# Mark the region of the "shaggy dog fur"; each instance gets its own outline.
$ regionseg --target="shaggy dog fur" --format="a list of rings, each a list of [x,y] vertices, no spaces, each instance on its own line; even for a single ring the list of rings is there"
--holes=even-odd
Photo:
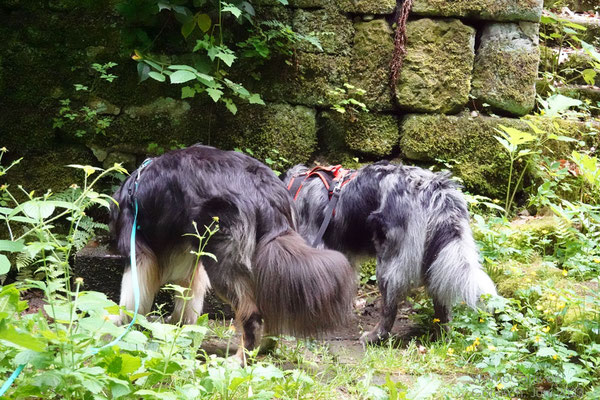
[[[425,285],[434,302],[435,316],[443,323],[450,320],[451,306],[459,300],[474,308],[482,294],[496,294],[494,284],[480,266],[478,254],[471,232],[466,202],[457,185],[447,173],[435,173],[420,168],[382,162],[359,169],[353,180],[343,186],[334,214],[319,246],[344,252],[352,261],[362,256],[377,256],[376,276],[382,297],[381,317],[376,327],[361,338],[364,343],[375,343],[387,338],[394,323],[398,304],[412,287]],[[296,201],[299,217],[299,233],[312,244],[320,228],[329,199],[327,190],[321,180],[309,178],[303,183]],[[305,166],[299,165],[289,170],[284,179],[286,187],[291,178],[308,170]]]
[[[141,171],[136,196],[139,207],[136,247],[141,293],[140,313],[149,313],[155,294],[164,283],[172,282],[192,289],[193,299],[183,311],[182,300],[177,300],[172,320],[178,321],[182,312],[184,323],[195,323],[202,309],[204,295],[210,284],[218,295],[231,304],[236,314],[236,321],[243,334],[238,356],[242,357],[241,348],[253,349],[259,344],[263,321],[265,333],[272,335],[286,333],[303,336],[312,335],[344,323],[350,314],[354,290],[355,274],[345,257],[336,251],[313,249],[295,231],[294,206],[285,188],[271,170],[251,157],[235,152],[227,152],[205,146],[194,146],[186,149],[173,151],[155,159]],[[133,200],[129,193],[135,184],[135,171],[114,196],[119,205],[111,210],[111,226],[120,254],[129,255],[131,231],[134,217]],[[202,257],[198,266],[191,251],[198,249],[198,239],[185,234],[194,233],[192,222],[196,222],[201,232],[214,218],[219,217],[219,230],[209,241],[204,251],[214,254],[217,258]],[[123,277],[120,304],[130,311],[135,306],[131,283],[131,270],[128,266]]]

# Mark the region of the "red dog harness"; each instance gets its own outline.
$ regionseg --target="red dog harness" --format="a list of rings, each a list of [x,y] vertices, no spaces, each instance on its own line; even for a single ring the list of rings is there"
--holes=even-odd
[[[293,196],[295,202],[305,182],[312,177],[319,177],[328,191],[329,197],[329,203],[324,213],[325,217],[313,243],[313,247],[316,247],[320,242],[330,222],[332,217],[335,213],[335,207],[339,198],[342,187],[352,180],[356,175],[358,171],[341,168],[341,165],[327,167],[317,166],[310,170],[293,176],[290,181],[287,188]]]
[[[293,195],[294,200],[296,200],[305,182],[309,179],[315,177],[320,178],[329,193],[329,198],[331,199],[335,190],[339,186],[339,190],[356,176],[357,171],[343,168],[339,165],[333,166],[317,166],[305,172],[292,176],[287,188],[289,192]]]

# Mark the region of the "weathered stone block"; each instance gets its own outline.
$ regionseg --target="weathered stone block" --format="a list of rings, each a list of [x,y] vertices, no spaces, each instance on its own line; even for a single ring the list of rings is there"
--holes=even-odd
[[[335,89],[340,88],[349,81],[350,57],[302,52],[298,52],[295,63],[291,65],[287,64],[281,60],[273,61],[263,69],[261,80],[257,82],[248,82],[249,87],[263,96],[267,101],[284,102],[309,106],[330,106],[340,99],[340,95],[335,93]]]
[[[252,149],[258,158],[273,157],[272,150],[277,150],[281,156],[295,164],[307,162],[315,150],[317,141],[316,110],[302,106],[293,106],[286,104],[269,104],[265,106],[251,105],[240,105],[236,116],[225,116],[215,127],[214,142],[218,147],[227,148],[239,147]]]
[[[447,0],[415,0],[413,4],[412,11],[412,15],[419,15],[443,17],[456,17],[500,21],[522,21],[539,22],[543,6],[543,0],[455,0],[451,1]]]
[[[529,127],[525,123],[517,119],[482,117],[472,117],[462,114],[458,116],[434,115],[409,115],[402,121],[400,147],[407,159],[432,162],[439,160],[456,160],[453,171],[456,175],[462,178],[467,189],[476,193],[501,198],[505,193],[509,167],[509,159],[506,152],[494,137],[497,133],[494,129],[500,124],[524,130]]]
[[[461,110],[467,102],[470,90],[471,72],[473,66],[474,54],[475,30],[456,19],[442,20],[434,20],[426,18],[412,21],[407,24],[407,53],[405,57],[403,67],[399,75],[396,91],[398,106],[406,110],[424,112],[455,113]]]
[[[332,111],[321,113],[323,123],[322,134],[323,140],[332,142],[325,146],[331,149],[337,147],[337,150],[344,150],[344,147],[352,151],[379,157],[383,157],[389,155],[397,144],[399,139],[399,130],[398,121],[395,116],[382,114],[370,113],[360,113],[352,115],[342,114]]]
[[[351,21],[344,15],[334,10],[329,10],[321,9],[313,11],[298,9],[294,14],[292,27],[299,33],[314,36],[319,40],[324,52],[328,54],[337,54],[348,55],[354,34],[354,29]],[[310,52],[321,52],[318,48],[311,44],[306,42],[300,42],[300,50]]]
[[[394,12],[396,5],[396,0],[335,0],[336,4],[343,12],[363,14],[390,14]]]
[[[538,73],[539,55],[538,24],[526,22],[518,23],[491,23],[483,29],[480,46],[475,59],[472,84],[472,93],[480,102],[487,103],[496,111],[506,112],[516,115],[524,115],[530,112],[535,104],[535,83]]]
[[[350,84],[367,92],[360,100],[364,102],[370,110],[392,110],[394,107],[389,83],[390,65],[394,49],[393,31],[385,19],[378,19],[368,22],[359,22],[354,25],[356,32],[352,50]]]
[[[400,148],[407,159],[431,162],[438,160],[454,161],[453,172],[463,180],[467,189],[475,193],[482,194],[497,198],[504,198],[508,177],[510,162],[507,152],[494,137],[498,135],[497,129],[502,125],[533,133],[528,124],[521,119],[485,117],[481,116],[473,117],[468,114],[462,114],[454,116],[440,115],[421,115],[413,114],[405,117],[400,126],[401,137]],[[537,128],[545,132],[569,136],[587,141],[589,146],[596,145],[590,133],[600,128],[596,125],[539,117],[535,118],[527,117]],[[552,150],[552,156],[558,159],[567,157],[572,151],[574,144],[556,141],[548,141],[545,145]],[[516,168],[521,168],[523,164],[516,164]]]

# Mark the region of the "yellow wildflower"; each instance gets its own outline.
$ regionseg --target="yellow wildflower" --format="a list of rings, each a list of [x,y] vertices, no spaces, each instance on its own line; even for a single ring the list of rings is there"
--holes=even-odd
[[[480,318],[479,321],[481,323],[483,323],[485,321],[484,318]]]
[[[440,319],[436,318],[434,318],[433,321],[433,323],[439,323],[440,321]]]
[[[502,390],[504,387],[505,386],[501,383],[499,383],[496,385],[496,389],[498,390]]]
[[[562,273],[563,276],[567,276],[568,275],[568,271],[567,270],[563,270]]]
[[[600,258],[595,258],[593,259],[594,263],[600,263]]]
[[[544,333],[548,333],[550,331],[550,327],[549,326],[545,326],[547,327],[542,328],[542,330]]]
[[[480,338],[478,337],[477,336],[473,344],[475,346],[476,346],[480,344]]]
[[[553,322],[554,321],[554,317],[549,317],[548,320],[549,322]]]
[[[539,312],[540,311],[543,309],[542,305],[537,305],[536,308]]]
[[[518,328],[516,324],[514,324],[511,329],[511,332],[515,332],[518,331]]]
[[[447,351],[447,355],[453,355],[454,353],[454,349],[452,348],[448,348]]]
[[[551,294],[547,297],[551,300],[556,300],[556,296],[553,294]]]
[[[561,310],[565,308],[566,304],[564,302],[560,302],[557,306],[557,310]]]
[[[534,339],[535,342],[538,343],[541,341],[541,337],[538,335],[536,335]]]
[[[488,350],[493,351],[497,350],[497,349],[496,347],[492,345],[488,345]]]
[[[558,359],[558,355],[556,354],[555,354],[551,357],[555,360]]]

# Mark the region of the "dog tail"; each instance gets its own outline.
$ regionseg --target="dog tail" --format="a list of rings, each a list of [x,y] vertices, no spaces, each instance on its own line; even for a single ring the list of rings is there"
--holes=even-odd
[[[470,227],[465,205],[465,212],[460,215],[444,216],[444,219],[436,224],[425,252],[433,256],[426,273],[427,286],[433,297],[442,304],[449,307],[458,302],[463,302],[473,308],[478,306],[481,296],[486,294],[495,295],[496,291],[494,283],[482,268],[474,239]]]
[[[258,245],[256,256],[256,302],[265,322],[265,331],[269,334],[290,334],[300,336],[313,336],[347,323],[351,313],[353,299],[355,294],[356,274],[345,257],[336,251],[315,249],[309,246],[300,235],[290,230],[274,238],[263,239]]]

